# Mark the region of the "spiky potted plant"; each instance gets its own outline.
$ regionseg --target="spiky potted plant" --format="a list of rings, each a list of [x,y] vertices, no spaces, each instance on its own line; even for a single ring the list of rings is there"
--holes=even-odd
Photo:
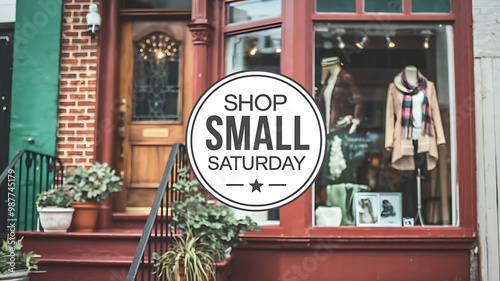
[[[78,232],[92,232],[96,225],[98,212],[100,204],[114,193],[120,191],[122,183],[120,177],[115,174],[115,171],[110,168],[107,163],[99,163],[95,162],[88,170],[82,167],[78,167],[73,170],[67,172],[65,179],[65,184],[72,186],[76,189],[74,200],[71,205],[75,210],[71,228]]]
[[[71,225],[74,209],[70,207],[74,197],[75,191],[72,186],[64,186],[60,187],[57,187],[51,190],[42,192],[37,199],[37,210],[39,214],[41,225],[45,232],[66,232]]]
[[[8,240],[2,240],[2,245],[0,253],[0,280],[5,281],[29,281],[29,275],[28,275],[31,270],[36,270],[39,268],[37,266],[38,260],[41,256],[36,254],[32,251],[27,253],[21,251],[23,246],[22,243],[23,238],[16,241]]]
[[[182,236],[173,238],[173,242],[165,253],[161,254],[154,253],[153,255],[155,271],[153,274],[157,274],[157,280],[161,280],[162,276],[164,276],[170,281],[208,281],[215,280],[215,270],[212,249],[200,242],[200,236],[195,236],[189,231]]]

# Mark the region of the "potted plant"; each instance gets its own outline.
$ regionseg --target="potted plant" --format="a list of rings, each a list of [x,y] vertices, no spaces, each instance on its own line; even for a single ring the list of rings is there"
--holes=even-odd
[[[41,225],[45,232],[66,232],[70,226],[72,220],[74,209],[70,207],[74,197],[75,191],[73,187],[69,186],[65,186],[63,187],[58,187],[40,194],[37,200],[37,208],[39,215]]]
[[[122,181],[120,177],[115,175],[115,171],[110,168],[107,163],[99,163],[95,162],[88,170],[82,167],[78,167],[71,171],[68,171],[64,181],[66,185],[74,186],[75,190],[74,201],[71,205],[75,210],[72,227],[76,232],[92,232],[96,225],[99,205],[112,194],[121,190]]]
[[[0,280],[19,281],[29,281],[29,275],[28,275],[31,270],[38,270],[38,266],[37,268],[38,258],[42,257],[33,252],[25,253],[21,252],[22,247],[23,247],[22,243],[23,238],[17,240],[13,245],[2,239],[2,245],[0,253]]]
[[[212,250],[206,245],[200,242],[200,236],[195,236],[189,231],[182,236],[173,238],[173,244],[171,244],[168,250],[162,255],[155,253],[153,255],[155,271],[153,274],[157,274],[157,280],[162,280],[163,274],[170,281],[208,281],[215,280],[215,268],[213,262],[213,257]]]
[[[181,194],[181,200],[172,202],[172,219],[180,230],[184,232],[191,231],[195,236],[200,237],[200,242],[214,250],[215,255],[213,260],[222,261],[229,257],[229,252],[231,248],[239,244],[246,244],[246,242],[241,236],[247,231],[260,231],[260,227],[247,216],[245,219],[236,219],[232,209],[226,205],[214,204],[210,204],[203,194],[200,191],[200,186],[197,180],[190,180],[190,174],[188,169],[179,169],[179,181],[173,185],[173,189]]]

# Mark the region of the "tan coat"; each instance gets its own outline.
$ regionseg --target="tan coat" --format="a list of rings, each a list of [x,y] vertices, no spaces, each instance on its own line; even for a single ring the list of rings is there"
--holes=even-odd
[[[402,139],[402,130],[401,119],[403,91],[408,91],[401,85],[394,85],[399,82],[395,77],[395,83],[390,84],[388,90],[386,116],[385,148],[392,151],[392,161],[393,167],[399,170],[415,170],[414,157],[414,149],[412,139]],[[435,168],[438,158],[438,152],[437,145],[446,143],[443,129],[435,87],[433,82],[428,81],[426,92],[429,104],[431,121],[432,136],[420,136],[418,144],[418,152],[423,153],[428,152],[427,161],[427,167],[429,171]]]

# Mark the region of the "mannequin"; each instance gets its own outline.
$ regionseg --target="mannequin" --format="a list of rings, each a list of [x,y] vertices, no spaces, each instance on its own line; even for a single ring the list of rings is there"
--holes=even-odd
[[[337,56],[331,59],[331,64],[326,64],[324,59],[321,64],[325,63],[322,69],[322,84],[326,86],[324,90],[325,112],[325,120],[330,120],[330,111],[332,99],[333,90],[336,83],[337,77],[341,70],[340,61]],[[326,121],[326,129],[328,133],[330,130],[330,123]],[[328,78],[328,81],[325,80]]]
[[[350,124],[349,134],[355,133],[357,127],[360,122],[359,117],[361,109],[362,96],[355,84],[351,75],[341,69],[341,63],[339,57],[330,57],[322,59],[321,63],[322,69],[322,75],[321,79],[322,87],[317,96],[318,103],[326,122],[327,133],[339,128],[347,128]]]
[[[394,77],[394,81],[389,85],[387,101],[385,146],[387,150],[392,151],[392,164],[394,168],[400,171],[400,187],[403,194],[403,217],[416,217],[417,205],[417,175],[423,179],[429,179],[428,171],[435,168],[438,157],[437,145],[444,144],[445,140],[434,83],[426,79],[415,66],[407,66]]]
[[[320,204],[324,204],[330,207],[337,207],[341,209],[342,216],[341,225],[354,225],[352,209],[353,194],[358,191],[368,191],[368,187],[357,184],[356,171],[359,159],[349,159],[348,135],[355,133],[360,120],[362,103],[363,99],[361,93],[357,87],[351,74],[342,69],[342,65],[339,57],[329,57],[321,59],[321,87],[316,96],[319,108],[325,121],[328,136],[327,150],[321,173],[317,178],[316,191],[317,196],[316,200]]]

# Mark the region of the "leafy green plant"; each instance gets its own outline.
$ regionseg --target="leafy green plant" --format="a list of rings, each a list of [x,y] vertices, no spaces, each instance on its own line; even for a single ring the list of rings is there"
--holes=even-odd
[[[16,241],[14,245],[10,245],[6,240],[2,240],[2,245],[0,253],[0,274],[12,273],[11,270],[37,270],[38,268],[37,264],[38,260],[41,256],[32,251],[28,253],[21,252],[22,246],[23,248],[22,241],[24,237]],[[12,257],[12,253],[14,253],[14,257]]]
[[[37,206],[42,207],[52,206],[61,207],[70,207],[72,201],[73,202],[76,191],[73,186],[64,186],[58,187],[41,193],[38,197],[37,202]]]
[[[225,249],[241,244],[246,244],[246,242],[241,236],[247,231],[260,231],[260,227],[247,216],[245,219],[236,219],[232,209],[224,205],[219,205],[209,204],[206,198],[200,191],[200,186],[197,180],[190,180],[190,174],[188,169],[179,169],[179,180],[173,185],[173,189],[181,194],[181,199],[172,202],[172,219],[180,230],[184,232],[190,231],[196,236],[200,237],[200,242],[214,250],[216,254],[214,258],[217,260],[224,260],[226,257]]]
[[[186,232],[182,237],[173,237],[173,243],[165,253],[161,255],[153,252],[154,266],[157,270],[152,274],[158,274],[158,279],[159,281],[164,273],[168,281],[178,281],[182,280],[191,281],[199,281],[204,280],[209,281],[215,279],[215,270],[213,262],[212,250],[208,247],[199,241],[201,237],[195,236],[190,232]]]
[[[110,168],[107,163],[99,163],[95,162],[89,169],[78,167],[71,171],[68,171],[65,180],[65,184],[73,186],[77,189],[74,197],[74,201],[81,202],[102,202],[106,199],[113,193],[120,191],[122,183],[120,177],[115,175],[115,171]]]

